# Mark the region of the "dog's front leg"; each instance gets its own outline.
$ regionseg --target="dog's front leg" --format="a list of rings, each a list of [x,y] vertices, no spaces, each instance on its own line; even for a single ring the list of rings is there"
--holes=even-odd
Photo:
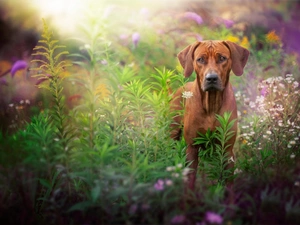
[[[189,168],[191,169],[191,170],[188,175],[188,187],[192,190],[194,190],[195,186],[196,177],[198,164],[198,147],[191,144],[188,144],[187,150],[186,153],[186,160],[188,164],[190,164]]]

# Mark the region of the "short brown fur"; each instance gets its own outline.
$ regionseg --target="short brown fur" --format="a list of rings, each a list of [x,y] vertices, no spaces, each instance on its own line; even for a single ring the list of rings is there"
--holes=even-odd
[[[184,117],[178,115],[174,117],[174,122],[171,126],[171,137],[176,140],[180,139],[182,124],[183,126],[183,135],[187,144],[187,162],[191,162],[190,168],[193,169],[189,175],[188,183],[190,188],[194,190],[198,161],[198,150],[200,146],[194,145],[194,139],[198,136],[198,132],[205,134],[208,129],[213,130],[219,125],[216,119],[216,114],[222,115],[226,112],[231,112],[231,120],[237,119],[237,110],[236,103],[232,87],[229,81],[230,71],[232,70],[235,75],[239,76],[243,74],[243,70],[248,58],[249,54],[248,50],[236,44],[229,41],[205,41],[197,42],[188,46],[178,54],[179,61],[184,69],[184,76],[189,77],[195,71],[196,75],[196,79],[176,91],[171,102],[171,110],[175,111],[184,109]],[[227,150],[234,159],[233,146],[236,138],[236,134],[228,142],[230,146]],[[192,92],[193,96],[183,100],[182,92]],[[233,129],[236,133],[237,129],[237,123],[235,122]],[[229,166],[233,167],[233,161]]]

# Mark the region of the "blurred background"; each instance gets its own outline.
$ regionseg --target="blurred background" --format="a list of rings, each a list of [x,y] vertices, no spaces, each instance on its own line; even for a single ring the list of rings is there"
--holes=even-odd
[[[45,96],[40,96],[40,91],[36,86],[37,80],[32,78],[29,70],[32,51],[40,38],[43,27],[42,18],[46,21],[48,25],[54,32],[54,37],[64,44],[71,53],[82,52],[89,47],[88,39],[96,34],[101,36],[101,40],[109,46],[113,61],[121,66],[129,65],[135,68],[138,74],[147,74],[155,68],[165,67],[172,70],[179,66],[175,55],[187,45],[193,42],[208,39],[226,39],[237,43],[249,49],[256,60],[269,61],[262,66],[262,70],[268,71],[272,66],[272,58],[263,54],[267,44],[269,50],[281,48],[288,54],[294,56],[290,63],[294,66],[299,63],[300,45],[299,39],[300,35],[300,1],[292,0],[270,0],[266,1],[254,0],[222,0],[214,1],[200,0],[196,1],[178,0],[134,0],[130,1],[120,0],[90,0],[86,1],[74,0],[1,0],[0,10],[0,109],[1,129],[6,132],[9,128],[13,129],[16,118],[10,118],[17,113],[20,121],[27,120],[31,115],[40,112],[45,106]],[[77,39],[86,40],[86,44],[76,41]],[[98,63],[105,66],[105,58]],[[258,81],[259,76],[255,75]]]

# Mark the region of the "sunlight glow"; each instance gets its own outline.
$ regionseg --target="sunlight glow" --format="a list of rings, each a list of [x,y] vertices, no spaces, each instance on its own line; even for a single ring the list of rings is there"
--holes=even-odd
[[[47,20],[51,20],[54,26],[58,28],[62,33],[73,33],[76,27],[81,21],[83,17],[92,12],[96,12],[97,16],[104,17],[106,13],[111,13],[105,11],[110,11],[111,6],[120,5],[124,5],[127,9],[131,9],[133,14],[137,13],[136,12],[135,8],[145,8],[151,10],[156,9],[163,6],[168,4],[171,0],[163,0],[159,1],[147,0],[119,0],[112,1],[98,0],[59,0],[33,0],[28,2],[39,12],[39,16]],[[182,2],[184,0],[172,0],[173,5],[176,3]],[[125,18],[120,18],[121,20]]]

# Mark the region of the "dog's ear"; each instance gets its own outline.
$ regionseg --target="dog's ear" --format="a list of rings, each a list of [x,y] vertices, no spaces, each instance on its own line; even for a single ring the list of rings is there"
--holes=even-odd
[[[232,70],[235,75],[240,76],[243,74],[243,70],[247,62],[249,55],[249,51],[246,49],[232,42],[228,41],[224,41],[224,43],[229,49],[231,53],[232,65]]]
[[[193,72],[194,71],[193,62],[193,56],[195,49],[199,46],[200,42],[197,42],[188,46],[180,52],[179,53],[177,56],[182,67],[183,67],[184,71],[184,75],[185,77],[189,77]]]

